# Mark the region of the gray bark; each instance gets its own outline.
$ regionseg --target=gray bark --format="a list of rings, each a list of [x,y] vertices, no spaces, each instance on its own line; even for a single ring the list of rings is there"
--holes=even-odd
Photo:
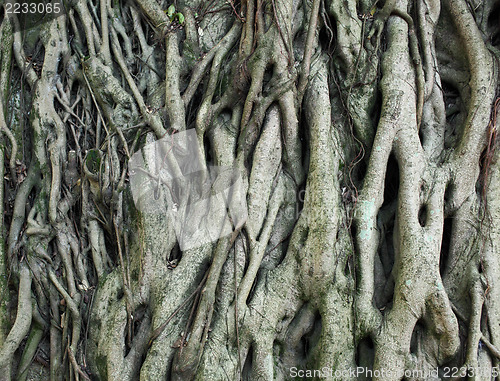
[[[64,11],[39,21],[31,15],[5,13],[0,25],[0,170],[4,244],[0,249],[0,379],[191,380],[282,380],[320,375],[332,380],[367,379],[379,380],[468,378],[476,380],[496,379],[500,354],[500,193],[500,176],[496,136],[499,86],[500,6],[491,0],[475,3],[464,0],[370,1],[311,0],[177,1],[138,0],[134,2],[77,0],[64,3]],[[374,373],[353,373],[362,368]]]

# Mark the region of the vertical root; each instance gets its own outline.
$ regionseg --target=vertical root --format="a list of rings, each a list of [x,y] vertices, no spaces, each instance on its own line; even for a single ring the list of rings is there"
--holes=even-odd
[[[32,281],[32,277],[26,262],[25,262],[20,265],[18,298],[17,313],[15,321],[6,338],[5,342],[0,345],[0,378],[6,381],[10,381],[11,378],[12,364],[14,354],[23,339],[28,334],[32,319],[31,287]]]

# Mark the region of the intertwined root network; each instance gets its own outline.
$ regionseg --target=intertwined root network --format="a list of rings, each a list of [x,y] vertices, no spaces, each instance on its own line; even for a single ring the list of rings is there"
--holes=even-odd
[[[309,0],[175,1],[138,0],[134,2],[74,0],[61,14],[36,25],[26,16],[4,13],[0,26],[0,121],[3,134],[0,159],[3,226],[7,239],[0,256],[0,379],[29,378],[35,368],[52,380],[74,379],[145,380],[289,379],[291,369],[328,369],[341,372],[361,366],[385,372],[373,379],[400,380],[405,371],[442,371],[446,365],[491,371],[500,357],[500,269],[499,256],[500,182],[496,146],[500,5],[491,1],[473,4],[464,0],[370,1]]]

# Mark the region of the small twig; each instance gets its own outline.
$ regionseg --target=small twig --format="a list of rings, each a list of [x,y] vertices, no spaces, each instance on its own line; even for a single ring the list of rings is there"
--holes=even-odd
[[[148,345],[150,347],[155,339],[162,333],[168,324],[175,316],[201,289],[205,283],[208,277],[209,271],[207,271],[204,276],[202,280],[198,286],[188,298],[168,317],[166,321],[153,331],[149,340]]]
[[[498,359],[500,360],[500,351],[483,335],[481,335],[481,340],[485,345],[491,353],[493,355]]]
[[[422,118],[425,92],[425,80],[418,44],[418,40],[416,34],[412,17],[406,12],[396,8],[392,10],[391,15],[395,15],[400,17],[407,23],[409,31],[409,37],[410,53],[414,66],[415,66],[417,91],[416,90],[417,102],[416,106],[417,110],[416,119],[418,131],[420,128]]]
[[[227,0],[231,6],[232,9],[237,18],[243,23],[246,21],[239,15],[239,14],[236,10],[232,0]]]
[[[187,340],[189,327],[193,319],[194,313],[200,297],[200,293],[197,293],[193,304],[191,308],[190,314],[186,323],[185,329],[181,339],[180,352],[182,352],[183,348],[187,343]]]
[[[286,49],[288,54],[288,59],[289,69],[291,69],[292,65],[293,54],[291,50],[287,40],[286,40],[280,25],[278,18],[275,2],[275,0],[272,0],[271,2],[273,9],[273,14],[278,31]]]
[[[120,240],[120,236],[117,223],[115,218],[113,218],[113,221],[118,248],[118,252],[122,274],[123,284],[126,301],[127,319],[127,345],[131,348],[132,336],[132,322],[131,299],[130,290],[129,286],[129,282],[127,278],[127,272],[125,268],[125,264],[123,258],[121,245]]]
[[[102,122],[102,123],[107,134],[109,134],[109,132],[106,126],[106,123],[102,115],[100,108],[98,104],[91,86],[85,73],[85,63],[82,57],[81,61],[82,65],[82,72],[85,82],[86,83],[93,101],[98,112],[99,117]],[[100,142],[96,142],[97,145]]]
[[[309,78],[309,76],[314,39],[315,37],[318,19],[320,0],[314,0],[311,11],[311,16],[310,16],[308,32],[305,46],[304,51],[304,56],[302,64],[302,71],[298,87],[298,94],[299,100],[298,104],[302,104],[301,103]]]
[[[68,345],[67,350],[68,354],[70,359],[70,361],[75,371],[85,379],[85,380],[90,381],[92,381],[91,380],[85,372],[83,372],[78,364],[74,355],[70,347]]]
[[[16,158],[18,150],[18,146],[14,136],[10,130],[9,130],[5,124],[2,110],[1,120],[0,122],[2,126],[1,128],[2,132],[6,135],[10,142],[12,147],[11,149],[11,153],[9,161],[9,167],[11,176],[11,180],[13,184],[17,184],[16,165]],[[1,106],[1,101],[0,104]]]
[[[498,359],[500,360],[500,352],[481,332],[481,340],[485,345],[491,353],[493,355]],[[467,324],[469,323],[465,316],[458,309],[451,301],[450,303],[453,311],[457,317],[465,323]]]

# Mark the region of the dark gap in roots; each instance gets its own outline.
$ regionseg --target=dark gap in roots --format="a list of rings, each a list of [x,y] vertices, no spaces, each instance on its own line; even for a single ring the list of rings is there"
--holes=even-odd
[[[251,344],[247,353],[245,361],[242,368],[242,375],[241,379],[244,381],[248,380],[248,381],[252,380],[252,375],[253,359],[254,353],[253,344]]]
[[[419,319],[415,325],[412,335],[410,345],[410,353],[415,354],[417,354],[419,342],[425,330],[425,325],[423,321],[424,320]]]
[[[419,129],[419,133],[418,133],[421,146],[424,147],[425,141],[425,137],[423,131],[424,129],[422,127]]]
[[[178,266],[182,258],[182,252],[181,250],[178,242],[176,242],[175,246],[174,246],[169,255],[167,258],[167,268],[171,270],[172,270]]]
[[[23,46],[26,46],[26,59],[25,64],[34,70],[38,77],[40,77],[42,69],[44,63],[45,53],[45,49],[43,45],[41,40],[39,40],[31,46],[24,43],[26,41],[23,41]]]
[[[493,46],[500,46],[500,2],[497,2],[488,18],[488,29],[492,30],[491,31],[491,34],[490,41]]]
[[[244,237],[243,240],[242,245],[245,258],[244,257],[243,269],[242,274],[245,274],[247,271],[249,264],[249,252],[250,250],[246,243],[248,243],[248,237],[246,237],[246,241]]]
[[[444,202],[445,206],[451,201],[453,190],[453,182],[452,184],[451,182],[447,184],[445,191],[444,198]]]
[[[395,258],[394,240],[393,237],[394,231],[395,215],[398,201],[394,200],[381,208],[377,216],[377,227],[380,237],[378,250],[377,252],[379,261],[375,261],[375,284],[374,303],[379,309],[392,305],[394,293],[394,280],[392,274]]]
[[[479,196],[481,196],[483,186],[485,185],[485,174],[485,170],[489,171],[490,168],[487,168],[488,164],[488,160],[489,161],[487,157],[488,153],[488,148],[485,148],[481,153],[479,162],[480,172],[479,177],[476,183],[476,192],[477,190]]]
[[[247,298],[246,302],[247,306],[250,305],[256,290],[258,281],[259,281],[260,277],[259,278],[260,273],[257,273],[257,274],[254,279],[253,282],[252,286]]]
[[[397,200],[400,180],[399,173],[399,167],[395,156],[392,152],[388,159],[385,179],[384,188],[384,201],[382,207],[386,206],[393,202],[393,201]]]
[[[133,336],[135,337],[138,333],[141,323],[143,319],[147,318],[147,315],[146,317],[148,306],[143,304],[138,306],[135,310],[132,315],[133,317]]]
[[[365,177],[367,171],[368,165],[368,155],[364,155],[366,156],[356,164],[354,169],[353,170],[353,179],[352,179],[356,184],[360,184]],[[351,163],[352,166],[355,163]]]
[[[328,30],[326,26],[320,29],[319,38],[319,42],[322,48],[322,51],[328,52],[330,54],[332,53],[332,49],[335,45],[335,40],[334,29],[329,26],[330,30]],[[329,17],[327,16],[326,15],[327,22],[330,23]]]
[[[71,84],[70,93],[70,97],[69,99],[71,104],[73,104],[76,100],[80,91],[80,83],[77,81],[73,81]],[[75,113],[78,114],[77,110],[75,110]]]
[[[359,250],[359,248],[357,244],[357,239],[354,239],[358,236],[357,235],[358,228],[356,223],[355,220],[354,220],[350,227],[350,231],[354,248],[354,253],[358,252]]]
[[[320,339],[322,328],[322,319],[319,311],[316,311],[314,315],[314,322],[311,329],[302,336],[301,341],[302,353],[307,363],[310,360],[315,357],[315,348],[316,350]]]
[[[287,252],[290,241],[291,233],[280,242],[275,242],[274,240],[270,241],[268,246],[266,250],[266,253],[261,263],[258,274],[259,276],[264,273],[277,267],[281,264],[285,257]],[[280,210],[279,215],[282,218],[288,218],[284,217]],[[293,212],[295,213],[295,209]]]
[[[122,35],[122,34],[117,32],[116,34],[118,41],[118,43],[120,47],[125,47],[125,41]],[[122,49],[122,54],[124,59],[126,60],[128,59],[126,50],[123,48]],[[113,41],[110,37],[110,43],[113,43]],[[131,74],[135,75],[137,73],[134,73],[133,70]],[[127,88],[129,88],[128,84],[127,83]]]
[[[380,118],[382,107],[382,93],[378,86],[376,92],[376,93],[373,105],[369,111],[370,113],[370,119],[374,124],[375,128],[376,127]]]
[[[350,270],[354,268],[352,258],[353,260],[353,258],[352,254],[348,254],[348,256],[345,262],[343,273],[346,276],[351,276],[352,270]]]
[[[143,319],[147,317],[145,315],[147,312],[147,305],[139,305],[131,314],[133,318],[130,322],[132,326],[131,333],[132,337],[130,339],[131,345],[130,347],[126,341],[124,356],[125,357],[128,355],[133,345],[133,341],[135,337],[136,337],[138,333]],[[127,337],[128,333],[128,323],[124,328],[124,337]]]
[[[263,77],[262,88],[262,92],[264,96],[268,96],[271,89],[270,86],[269,86],[273,77],[274,67],[274,65],[270,65],[266,67]]]
[[[275,377],[279,374],[283,375],[285,373],[283,361],[283,356],[286,350],[286,347],[283,342],[277,339],[276,339],[274,340],[273,341],[273,349],[274,367],[274,371]]]
[[[389,36],[388,29],[388,23],[385,23],[384,28],[380,36],[380,52],[381,56],[387,51],[388,45],[388,34]],[[370,33],[369,32],[369,28],[365,28],[368,29],[366,32],[366,33]],[[374,39],[375,37],[371,38]]]
[[[309,148],[309,136],[307,132],[310,129],[304,127],[307,126],[307,120],[305,114],[305,107],[301,107],[300,118],[299,124],[302,128],[298,128],[299,135],[299,139],[300,139],[303,156],[302,161],[302,165],[307,171],[309,166],[310,153]]]
[[[119,264],[118,250],[117,246],[116,237],[113,231],[113,234],[110,229],[109,223],[105,225],[105,224],[101,223],[100,225],[103,230],[104,236],[104,244],[107,252],[112,263],[113,264]]]
[[[306,357],[304,345],[304,340],[308,340],[312,333],[317,317],[315,311],[309,302],[305,302],[293,316],[285,315],[280,324],[279,329],[284,335],[280,334],[274,342],[274,352],[275,358],[280,360],[279,366],[283,370],[285,374],[289,374],[290,367],[306,368]]]
[[[38,190],[36,186],[34,186],[31,190],[28,196],[27,201],[27,206],[29,206],[29,210],[30,208],[30,211],[33,206],[37,197]],[[26,211],[28,215],[28,213],[30,212]]]
[[[213,162],[214,156],[213,158],[211,143],[209,138],[207,134],[204,134],[203,140],[205,152],[205,157],[206,163],[207,165],[211,164],[215,164]]]
[[[120,301],[124,296],[124,292],[123,288],[120,288],[117,292],[116,299],[117,297],[117,301]]]
[[[374,303],[378,308],[382,308],[392,304],[394,283],[392,276],[392,270],[394,265],[395,249],[394,250],[393,236],[395,217],[400,182],[399,167],[395,154],[391,153],[388,158],[385,178],[384,183],[384,201],[377,215],[377,229],[379,234],[378,259],[375,263],[374,274],[375,284]]]
[[[446,149],[455,147],[456,143],[458,142],[463,131],[463,103],[458,89],[452,84],[443,80],[442,85],[446,114],[445,143],[445,147]]]
[[[425,227],[427,223],[428,215],[428,209],[427,204],[424,204],[420,207],[418,215],[418,220],[421,227]]]
[[[196,114],[197,116],[196,110],[199,110],[201,103],[203,99],[203,95],[201,91],[197,90],[188,105],[186,109],[186,126],[189,130],[189,128],[193,128],[195,127],[196,119]],[[165,101],[164,96],[162,102],[162,107],[164,107],[165,103]]]
[[[304,183],[300,185],[297,192],[296,205],[296,214],[297,218],[301,214],[303,209],[306,191],[306,184],[304,181]]]
[[[455,190],[455,186],[453,182],[449,182],[446,187],[444,197],[444,215],[446,218],[450,214],[450,210],[452,210],[452,203],[453,195]]]
[[[375,346],[371,337],[366,337],[358,343],[356,352],[355,357],[356,364],[358,367],[362,367],[366,369],[373,369],[374,356],[374,352]]]
[[[444,219],[442,241],[440,255],[440,260],[439,264],[440,272],[441,277],[443,277],[443,273],[446,267],[448,261],[449,253],[451,242],[453,222],[453,215]]]

